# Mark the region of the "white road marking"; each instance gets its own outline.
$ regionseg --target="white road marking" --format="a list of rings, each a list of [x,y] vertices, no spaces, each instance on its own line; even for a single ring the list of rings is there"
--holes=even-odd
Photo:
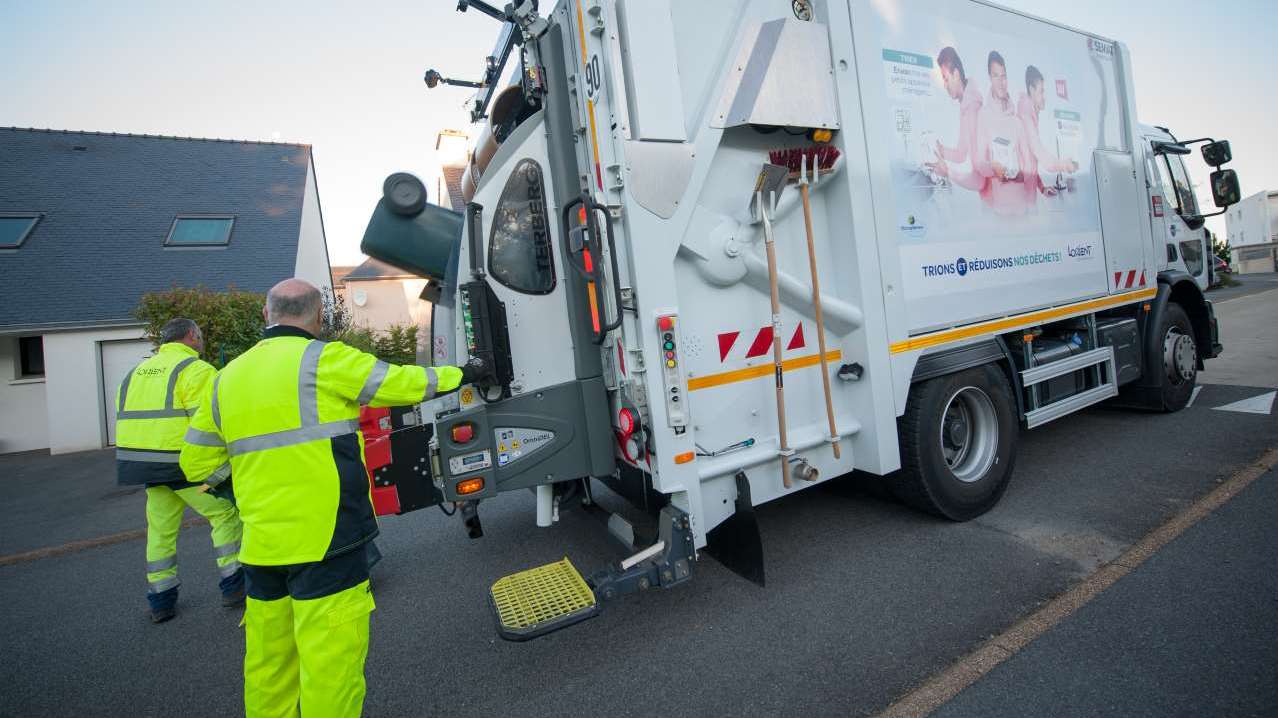
[[[1234,402],[1226,405],[1213,408],[1216,410],[1267,415],[1271,412],[1272,406],[1278,391],[1271,391],[1264,394]]]
[[[1201,391],[1203,386],[1199,385],[1194,388],[1188,401],[1186,405],[1186,409],[1192,407],[1196,398]]]

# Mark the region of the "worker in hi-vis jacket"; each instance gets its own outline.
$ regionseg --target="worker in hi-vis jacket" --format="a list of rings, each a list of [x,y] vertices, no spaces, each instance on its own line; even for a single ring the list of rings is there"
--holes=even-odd
[[[245,528],[240,556],[247,578],[245,702],[247,716],[272,715],[358,716],[365,696],[364,666],[368,644],[369,616],[374,607],[369,580],[367,547],[378,532],[363,455],[358,420],[360,404],[376,407],[414,405],[483,375],[483,363],[462,367],[393,366],[343,343],[321,341],[322,305],[320,292],[306,281],[291,279],[278,283],[267,295],[264,338],[220,371],[189,428],[180,461],[190,480],[216,485],[229,476]]]
[[[228,607],[244,605],[244,576],[238,560],[242,525],[232,502],[209,494],[187,482],[179,465],[179,455],[190,420],[216,373],[214,367],[198,358],[203,348],[203,336],[197,324],[188,318],[174,318],[163,325],[160,332],[161,345],[155,354],[128,372],[117,392],[116,434],[117,476],[120,485],[146,485],[147,546],[146,551],[148,594],[152,621],[158,623],[175,617],[178,592],[177,540],[184,511],[188,506],[209,520],[217,565],[221,576],[222,604]]]

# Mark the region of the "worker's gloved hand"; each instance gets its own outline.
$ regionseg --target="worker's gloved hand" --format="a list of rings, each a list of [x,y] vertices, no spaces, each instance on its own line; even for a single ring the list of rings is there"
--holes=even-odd
[[[469,384],[491,379],[493,373],[489,363],[482,358],[477,356],[472,356],[466,364],[461,367],[462,373],[462,384]]]
[[[234,505],[236,502],[231,478],[227,478],[219,483],[215,486],[211,486],[207,489],[207,493],[213,496],[229,501]]]

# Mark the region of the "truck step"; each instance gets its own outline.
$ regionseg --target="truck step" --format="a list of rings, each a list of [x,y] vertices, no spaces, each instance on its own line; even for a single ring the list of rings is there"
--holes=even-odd
[[[580,573],[566,557],[559,561],[514,573],[498,579],[490,589],[489,600],[500,637],[512,641],[525,641],[572,625],[597,615],[599,610],[594,593]]]

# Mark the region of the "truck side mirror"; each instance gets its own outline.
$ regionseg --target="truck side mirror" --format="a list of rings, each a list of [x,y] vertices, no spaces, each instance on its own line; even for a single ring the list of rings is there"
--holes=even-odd
[[[1241,197],[1239,183],[1235,170],[1225,169],[1212,172],[1209,179],[1215,205],[1220,208],[1224,208],[1240,202]],[[1226,145],[1226,154],[1228,149]]]
[[[1207,143],[1201,149],[1202,156],[1205,162],[1212,167],[1219,167],[1231,161],[1232,155],[1229,141],[1224,140]]]

